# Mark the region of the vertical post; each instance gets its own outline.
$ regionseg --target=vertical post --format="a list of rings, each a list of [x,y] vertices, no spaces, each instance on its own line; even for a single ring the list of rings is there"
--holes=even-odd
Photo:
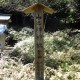
[[[44,80],[44,54],[43,43],[44,45],[43,38],[43,31],[44,33],[43,26],[43,9],[39,7],[34,11],[34,28],[35,42],[35,80]]]
[[[35,41],[34,39],[35,43],[35,80],[44,80],[44,49],[43,45],[44,47],[43,34],[44,31],[43,26],[43,12],[46,12],[52,14],[53,12],[53,10],[44,5],[40,3],[42,1],[40,0],[37,1],[39,2],[31,6],[24,10],[24,13],[28,14],[29,13],[33,12],[34,10],[34,33]]]

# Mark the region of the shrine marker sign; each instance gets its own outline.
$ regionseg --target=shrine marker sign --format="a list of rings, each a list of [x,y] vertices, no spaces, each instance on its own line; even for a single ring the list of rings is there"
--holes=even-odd
[[[43,45],[44,47],[43,33],[44,32],[43,25],[43,12],[46,12],[52,14],[53,12],[54,11],[50,8],[49,8],[46,6],[40,3],[37,3],[33,5],[22,11],[26,14],[30,13],[34,11],[34,32],[35,36],[34,34],[35,38],[35,80],[44,80],[44,50]]]

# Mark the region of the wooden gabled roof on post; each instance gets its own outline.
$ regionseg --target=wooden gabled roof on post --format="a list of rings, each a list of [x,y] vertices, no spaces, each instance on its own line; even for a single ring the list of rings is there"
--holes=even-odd
[[[33,4],[34,5],[27,7],[29,8],[27,8],[22,11],[26,14],[33,12],[36,8],[41,7],[42,8],[44,12],[51,14],[55,11],[54,10],[48,7],[43,4],[39,3],[37,3]]]

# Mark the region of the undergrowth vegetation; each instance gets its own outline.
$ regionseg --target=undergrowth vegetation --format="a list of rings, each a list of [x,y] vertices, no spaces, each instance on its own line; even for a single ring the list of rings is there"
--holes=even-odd
[[[59,65],[58,66],[62,64],[60,63],[64,63],[66,62],[70,64],[74,63],[72,62],[80,63],[79,58],[80,52],[79,47],[80,49],[80,36],[79,38],[80,33],[79,30],[64,29],[66,30],[57,31],[53,33],[44,33],[44,49],[45,59],[45,63],[46,65],[51,67],[55,66]],[[32,29],[24,28],[23,27],[22,31],[18,32],[13,32],[15,33],[13,34],[18,33],[14,36],[20,41],[15,45],[14,50],[12,54],[14,53],[19,57],[26,59],[25,64],[28,62],[28,63],[33,61],[34,59],[34,34]],[[28,58],[24,58],[24,56],[26,57]]]
[[[64,29],[66,30],[62,30],[51,33],[47,32],[44,33],[44,51],[45,67],[45,80],[80,80],[80,75],[79,77],[80,73],[80,30]],[[34,80],[34,70],[35,72],[34,64],[33,66],[35,56],[34,55],[34,33],[33,29],[25,28],[22,29],[22,30],[18,32],[16,31],[11,31],[11,33],[13,33],[15,38],[18,39],[18,43],[16,44],[15,45],[12,53],[10,53],[10,58],[12,59],[10,59],[12,63],[10,64],[8,60],[8,62],[6,62],[6,66],[8,64],[11,65],[7,67],[6,70],[9,69],[9,71],[7,71],[9,74],[9,78],[8,75],[5,73],[3,77],[5,78],[5,79],[2,80],[8,79],[6,80],[15,80],[13,79],[18,80],[18,79],[21,80]],[[4,68],[3,68],[0,70],[4,71],[5,65],[4,63]],[[6,79],[5,76],[6,74],[7,76],[7,78]],[[14,70],[12,73],[12,69]],[[10,71],[11,73],[11,74],[9,73]],[[16,76],[17,75],[19,76]]]

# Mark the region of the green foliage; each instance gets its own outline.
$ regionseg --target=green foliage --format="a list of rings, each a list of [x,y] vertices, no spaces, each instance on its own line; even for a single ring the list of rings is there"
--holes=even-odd
[[[5,5],[9,4],[9,1],[11,0],[0,0],[0,5],[5,4]]]
[[[64,31],[60,32],[59,31],[59,35],[58,34],[58,32],[55,32],[55,35],[58,35],[58,36],[54,36],[54,34],[48,34],[46,35],[45,39],[44,43],[45,42],[44,44],[45,52],[53,54],[52,53],[55,51],[63,51],[67,49],[69,47],[71,47],[75,45],[75,41],[74,40],[70,38],[68,34],[65,33],[68,31],[62,32]],[[53,35],[53,36],[52,37],[52,35]]]
[[[69,71],[69,67],[68,63],[64,62],[66,63],[62,63],[61,66],[61,67],[65,73],[66,72]]]
[[[61,51],[65,48],[66,42],[65,40],[61,40],[61,41],[55,39],[53,42],[53,47],[54,51],[57,50],[57,51]]]
[[[80,64],[80,52],[76,51],[75,54],[74,52],[71,58],[74,64],[75,63]]]
[[[64,31],[65,30],[58,32],[60,31],[58,31],[52,34],[52,33],[45,34],[45,36],[44,41],[45,39],[44,43],[45,41],[44,45],[44,49],[45,47],[44,51],[46,55],[45,58],[45,62],[47,66],[53,67],[57,66],[55,67],[62,66],[63,70],[63,71],[67,71],[68,70],[68,65],[71,65],[71,64],[75,62],[78,63],[80,62],[79,57],[80,59],[79,55],[80,57],[80,52],[79,48],[76,52],[76,48],[77,50],[79,43],[80,45],[79,38],[79,34],[75,35],[71,37],[70,35],[69,37],[69,33],[71,33],[71,30],[66,30]],[[77,44],[78,41],[78,46]],[[65,64],[69,64],[67,65]]]
[[[22,55],[22,59],[21,60],[23,64],[32,63],[34,59],[33,55],[29,54],[26,54],[26,53]]]
[[[40,0],[42,3],[54,9],[55,11],[55,13],[50,16],[51,15],[46,15],[46,17],[44,19],[46,24],[46,21],[50,19],[52,21],[56,22],[54,25],[53,23],[53,27],[55,24],[56,27],[61,25],[66,26],[66,24],[70,24],[77,23],[79,20],[79,5],[78,7],[79,3],[79,0]],[[19,10],[18,9],[20,10],[37,2],[37,0],[16,0],[18,1],[14,0],[0,0],[0,5],[4,6],[5,4],[6,6],[9,5],[11,7],[10,5],[12,4],[16,4],[16,5],[15,9]],[[34,17],[30,15],[28,15],[31,17]]]
[[[10,34],[14,34],[15,38],[20,41],[25,40],[27,38],[25,37],[33,36],[34,32],[33,34],[33,30],[34,29],[25,27],[20,30],[19,28],[19,31],[11,30],[10,29]],[[19,27],[19,26],[18,25],[18,27]]]
[[[51,67],[58,68],[59,66],[63,66],[61,67],[64,68],[64,71],[67,71],[66,67],[67,67],[65,63],[69,63],[67,64],[70,65],[75,62],[79,63],[80,62],[79,59],[80,52],[79,47],[80,42],[79,39],[79,34],[73,35],[72,34],[73,31],[72,31],[68,29],[66,30],[57,31],[53,33],[45,33],[44,36],[44,51],[45,57],[44,55],[45,59],[45,63],[46,65]],[[23,34],[22,36],[18,36],[18,39],[21,40],[20,42],[15,45],[14,52],[12,55],[17,56],[22,58],[22,62],[25,64],[31,62],[33,62],[34,56],[34,38],[32,33],[34,32],[32,31],[27,29],[24,31],[25,30],[21,30],[20,32],[21,34],[21,31],[24,32],[28,32],[27,34],[28,36],[25,36],[26,35],[22,33]],[[24,39],[24,36],[26,37]],[[78,46],[77,44],[78,41]],[[21,38],[23,39],[20,39]],[[22,56],[24,57],[21,57]]]
[[[20,52],[18,50],[14,50],[13,52],[9,54],[11,58],[12,57],[17,57],[21,56]]]
[[[63,23],[74,23],[75,22],[75,13],[76,13],[75,1],[74,0],[60,0],[60,2],[57,2],[57,4],[54,4],[58,6],[58,9],[60,7],[60,9],[59,12],[61,12],[61,14],[63,14],[64,17],[62,17],[60,21]],[[59,4],[58,3],[59,3]]]
[[[34,58],[34,55],[29,52],[30,53],[20,53],[22,52],[17,49],[15,49],[11,54],[10,52],[10,57],[16,57],[16,59],[18,59],[24,64],[30,63],[33,62]],[[30,51],[30,50],[29,49],[29,51]]]
[[[29,28],[24,27],[24,28],[19,31],[19,32],[12,30],[10,30],[10,33],[14,35],[15,38],[19,41],[15,46],[13,51],[10,55],[12,58],[12,56],[15,57],[20,58],[22,62],[22,63],[26,64],[27,63],[33,62],[34,57],[34,53],[33,40],[33,30]]]
[[[58,60],[47,58],[45,62],[46,64],[46,66],[53,67],[53,68],[58,69],[58,68],[61,64],[62,62]]]

